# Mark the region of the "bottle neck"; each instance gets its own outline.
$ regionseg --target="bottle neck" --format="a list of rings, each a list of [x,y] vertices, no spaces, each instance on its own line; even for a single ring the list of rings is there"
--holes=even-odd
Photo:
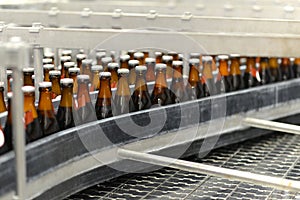
[[[52,92],[57,95],[60,95],[61,94],[60,81],[60,77],[51,77],[52,87]]]
[[[93,79],[92,84],[93,90],[99,90],[99,71],[94,71],[93,74]]]
[[[91,102],[89,91],[88,83],[84,82],[78,84],[78,91],[77,96],[78,108],[84,107],[86,104]]]
[[[190,65],[189,80],[189,82],[192,86],[192,83],[197,82],[201,81],[200,80],[199,73],[197,66],[193,65]]]
[[[269,68],[269,66],[267,62],[265,61],[261,61],[260,64],[260,70],[267,70],[265,69]]]
[[[204,62],[203,71],[202,73],[204,78],[207,79],[211,79],[213,78],[212,71],[212,64],[209,62],[205,63]]]
[[[228,68],[227,60],[220,60],[219,63],[219,69],[222,76],[228,76],[229,75]]]
[[[282,58],[282,60],[281,65],[285,67],[288,67],[290,65],[290,61],[289,58]]]
[[[72,108],[73,106],[73,86],[63,86],[62,88],[62,92],[61,92],[62,94],[60,103],[60,107],[65,107]]]
[[[256,68],[255,65],[255,59],[253,58],[247,58],[246,67],[246,72],[249,73],[254,69]]]
[[[166,76],[165,71],[166,70],[157,70],[156,79],[154,88],[167,88]]]
[[[3,91],[4,93],[4,88],[1,88],[0,91],[0,113],[7,111],[5,104],[4,97]]]
[[[37,118],[37,114],[36,109],[34,104],[35,100],[35,97],[33,93],[28,93],[30,94],[24,94],[24,113],[27,114],[25,113],[30,113],[29,118],[31,119],[25,119],[26,123],[26,125],[30,123],[32,119],[33,119]]]
[[[270,58],[269,60],[269,64],[270,68],[278,68],[278,65],[277,58]]]
[[[110,82],[110,78],[100,78],[100,89],[98,94],[98,98],[103,99],[107,99],[112,97],[111,90]]]
[[[120,69],[121,68],[129,69],[128,62],[128,60],[123,60],[125,61],[121,61],[120,65]]]
[[[142,91],[147,91],[147,87],[144,73],[138,73],[135,86],[135,90]]]
[[[173,69],[174,69],[173,72],[173,78],[176,79],[181,79],[182,78],[182,74],[183,68],[182,66],[174,66]]]
[[[34,74],[30,73],[24,73],[24,86],[34,86],[34,82],[32,78],[32,75]]]
[[[44,69],[44,81],[49,82],[50,82],[49,73],[50,70],[46,69]]]
[[[235,75],[241,75],[240,66],[238,59],[234,58],[236,59],[232,59],[231,62],[230,70],[230,74],[234,76]]]
[[[129,88],[127,75],[121,75],[119,79],[117,88],[116,95],[121,96],[130,96],[130,90]]]
[[[40,92],[40,94],[38,108],[40,110],[50,111],[54,111],[53,105],[51,100],[52,98],[52,94],[51,90],[47,88],[46,90],[46,88],[44,89]]]

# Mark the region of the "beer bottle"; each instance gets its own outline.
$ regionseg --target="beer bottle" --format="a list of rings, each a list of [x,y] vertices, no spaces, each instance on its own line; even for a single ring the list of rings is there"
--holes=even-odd
[[[295,77],[295,78],[299,78],[300,76],[300,58],[295,58],[293,68],[294,73]]]
[[[61,62],[61,78],[65,78],[65,74],[66,74],[64,70],[65,70],[64,65],[64,63],[69,62],[71,62],[71,56],[63,56],[60,58]]]
[[[93,113],[95,113],[95,111],[92,103],[91,100],[89,92],[89,88],[88,84],[90,83],[90,77],[87,75],[78,75],[77,78],[78,83],[77,102],[77,106],[74,118],[77,125],[78,124],[82,124],[87,123],[93,121],[97,120],[96,119]]]
[[[219,62],[219,71],[217,79],[216,86],[218,93],[226,93],[231,91],[232,90],[231,77],[229,74],[228,69],[228,61],[229,57],[226,55],[219,55],[217,58]]]
[[[156,62],[154,58],[146,58],[145,61],[147,69],[146,76],[146,81],[148,82],[155,81],[155,64]]]
[[[129,76],[128,80],[130,85],[131,85],[135,84],[136,78],[136,74],[135,67],[139,65],[139,61],[137,60],[129,60],[128,63],[130,72],[129,70]]]
[[[244,75],[244,80],[245,88],[249,88],[254,87],[259,85],[259,81],[260,77],[256,77],[259,76],[256,66],[255,58],[253,57],[247,57],[246,64],[246,69]]]
[[[12,91],[11,88],[12,74],[13,73],[12,70],[6,70],[7,76],[7,92],[11,92]]]
[[[95,106],[96,114],[98,120],[108,118],[113,116],[112,113],[112,99],[111,101],[112,96],[110,84],[111,74],[110,72],[101,72],[100,75],[100,87],[97,98]]]
[[[32,86],[24,86],[23,85],[22,90],[24,94],[24,118],[25,124],[26,138],[27,143],[38,139],[42,137],[43,135],[40,125],[37,112],[35,105],[35,88]]]
[[[99,90],[100,84],[99,78],[100,74],[100,72],[104,71],[103,70],[103,67],[100,65],[94,65],[94,67],[93,65],[91,69],[93,73],[92,81],[91,90],[92,91],[94,91]]]
[[[155,68],[156,70],[156,78],[154,88],[151,95],[151,101],[152,105],[164,106],[165,105],[172,104],[171,92],[170,91],[168,88],[168,87],[166,79],[166,68],[167,68],[166,64],[161,63],[157,63]]]
[[[54,65],[52,64],[45,64],[43,65],[44,77],[44,81],[49,82],[50,82],[49,72],[52,70],[54,70]]]
[[[171,89],[172,98],[172,102],[174,103],[178,103],[183,102],[188,100],[185,88],[182,74],[183,68],[183,63],[184,62],[175,60],[175,61],[172,62],[173,70],[173,76],[170,89]]]
[[[97,52],[96,55],[96,59],[97,65],[102,65],[102,58],[106,57],[106,52]]]
[[[241,75],[240,66],[240,55],[238,54],[231,54],[230,56],[231,62],[230,69],[230,73],[232,81],[231,80],[232,86],[232,90],[234,91],[239,90],[244,88],[244,85],[243,80]]]
[[[82,72],[82,60],[86,59],[87,55],[86,57],[86,54],[83,54],[81,53],[76,55],[76,60],[77,66],[80,70],[81,74]]]
[[[74,122],[73,115],[72,110],[73,112],[73,79],[69,78],[65,78],[60,80],[62,91],[61,99],[56,117],[59,124],[60,130],[63,130],[74,127]]]
[[[292,66],[291,66],[289,58],[282,58],[281,61],[281,65],[280,65],[282,76],[282,80],[288,80],[294,78],[293,69],[292,71]]]
[[[73,79],[73,94],[77,94],[78,87],[77,78],[78,73],[79,75],[80,70],[79,68],[71,67],[73,68],[69,68],[68,71],[68,77]]]
[[[272,82],[278,82],[282,80],[282,77],[281,72],[279,68],[278,61],[278,59],[274,57],[273,57],[269,59],[269,64],[270,68],[271,78]]]
[[[166,78],[168,79],[172,78],[173,71],[172,66],[173,57],[168,55],[163,55],[165,56],[162,56],[163,63],[165,63],[167,67],[166,70]]]
[[[203,86],[201,80],[199,76],[199,68],[200,62],[199,58],[194,58],[189,60],[189,75],[188,82],[186,86],[186,90],[188,94],[188,97],[192,100],[198,99],[204,96]]]
[[[45,58],[41,61],[43,61],[43,65],[52,64],[53,64],[52,59],[48,58]]]
[[[110,57],[103,57],[101,60],[103,68],[103,71],[106,72],[108,71],[108,63],[111,63],[112,62],[112,58]]]
[[[259,71],[261,80],[261,84],[263,85],[268,84],[272,82],[270,69],[269,67],[268,58],[264,57],[263,57],[261,58],[260,59],[260,64]]]
[[[215,85],[213,76],[212,71],[212,66],[213,58],[210,56],[202,56],[203,67],[202,76],[202,82],[204,90],[204,96],[211,96],[217,94],[216,86]]]
[[[8,110],[5,126],[4,131],[4,143],[0,148],[0,154],[6,153],[7,152],[11,150],[12,150],[13,146],[12,125],[12,109],[11,111],[12,103],[12,92],[8,92],[7,94],[8,102]]]
[[[134,59],[139,61],[139,65],[145,65],[145,61],[144,54],[141,52],[137,52],[135,53],[134,54]]]
[[[155,54],[156,65],[158,63],[162,63],[163,62],[162,58],[163,54],[162,52],[157,52],[153,53]]]
[[[131,94],[130,89],[128,84],[128,80],[129,70],[125,69],[118,69],[119,79],[116,92],[114,98],[114,103],[113,114],[114,116],[128,113],[132,111],[130,107],[130,105],[133,105],[131,97]]]
[[[68,49],[62,51],[62,56],[68,56],[72,57],[72,50]]]
[[[92,74],[91,69],[93,60],[91,59],[84,59],[82,62],[82,74],[90,75],[88,76],[91,77],[92,77]]]
[[[45,52],[44,55],[45,60],[46,59],[50,59],[53,61],[50,63],[44,63],[47,64],[55,64],[54,60],[55,62],[54,53],[52,52]]]
[[[23,68],[23,75],[24,81],[23,79],[24,83],[24,86],[34,86],[34,80],[32,79],[32,75],[34,75],[34,68]]]
[[[130,57],[130,60],[134,60],[135,58],[134,57],[134,53],[136,53],[136,50],[128,50],[127,52]]]
[[[7,111],[4,99],[4,82],[0,82],[0,113],[2,113],[6,111]]]
[[[61,95],[60,81],[61,73],[61,72],[57,70],[53,70],[49,72],[49,77],[52,84],[52,99],[54,99],[58,96]]]
[[[111,74],[111,88],[113,88],[117,87],[118,79],[118,74],[119,64],[115,62],[111,62],[113,63],[109,63],[108,66],[108,70]]]
[[[52,134],[59,131],[59,126],[55,116],[54,109],[52,102],[52,83],[50,82],[43,82],[39,83],[39,91],[40,93],[38,107],[38,113],[39,123],[40,123],[43,134],[45,136]]]
[[[1,124],[2,124],[1,118],[0,121],[0,155],[10,150],[9,148],[8,150],[8,146],[6,139],[7,141],[7,137],[5,135]],[[0,82],[0,112],[1,114],[7,111],[4,99],[4,82]]]
[[[128,55],[123,55],[121,56],[120,57],[120,68],[122,68],[129,69],[128,62],[130,58],[130,56]]]
[[[174,61],[178,61],[179,59],[179,54],[176,52],[171,51],[167,53],[169,54],[167,55],[172,56],[172,60]]]
[[[148,91],[148,89],[145,78],[145,74],[147,70],[147,67],[145,66],[136,66],[137,77],[135,85],[135,89],[131,97],[132,101],[130,101],[132,105],[130,105],[130,109],[131,107],[132,111],[136,111],[143,110],[151,108],[151,102],[150,95]],[[155,62],[154,58],[153,61]]]

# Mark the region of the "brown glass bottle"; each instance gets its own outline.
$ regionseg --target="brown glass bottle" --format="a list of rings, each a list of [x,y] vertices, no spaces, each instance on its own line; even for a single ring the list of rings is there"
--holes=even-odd
[[[274,57],[270,58],[269,59],[269,64],[271,76],[272,82],[278,82],[282,80],[282,76],[280,68],[279,69],[278,59]]]
[[[80,73],[80,69],[79,68],[71,67],[73,68],[69,68],[68,71],[68,77],[73,79],[73,94],[77,94],[78,87],[77,78],[78,74]]]
[[[96,59],[97,65],[102,65],[102,58],[106,57],[106,52],[97,52],[96,55]]]
[[[187,96],[188,94],[189,99],[193,100],[198,99],[205,96],[204,95],[203,86],[201,80],[199,76],[199,68],[200,62],[199,58],[194,58],[189,60],[189,75],[188,82],[186,86]]]
[[[9,136],[7,136],[5,135],[1,124],[2,124],[1,118],[0,123],[0,155],[10,150],[8,147],[8,141],[7,141]],[[1,114],[7,111],[4,99],[4,82],[0,82],[0,112]]]
[[[172,62],[173,72],[173,76],[170,88],[171,90],[172,98],[172,102],[174,103],[178,103],[183,102],[188,100],[185,88],[182,74],[183,70],[183,62],[181,61],[174,61]]]
[[[203,65],[202,76],[202,85],[203,83],[204,97],[209,96],[217,94],[217,92],[215,84],[213,77],[212,70],[212,66],[213,58],[210,56],[202,56]]]
[[[270,70],[268,60],[269,59],[265,57],[261,57],[263,58],[260,58],[260,63],[259,70],[261,81],[260,83],[263,85],[267,84],[272,83],[271,73]]]
[[[23,76],[24,86],[34,86],[34,79],[33,81],[32,77],[34,74],[34,68],[23,68]]]
[[[255,57],[247,57],[246,64],[246,68],[243,79],[244,79],[244,82],[245,88],[249,88],[254,87],[259,85],[260,83],[259,84],[260,77],[256,77],[259,76],[257,68],[256,69]]]
[[[50,82],[43,82],[39,83],[39,91],[40,93],[38,107],[37,113],[38,112],[39,123],[40,123],[43,134],[43,136],[46,136],[54,133],[59,131],[60,129],[57,121],[55,116],[54,109],[52,102],[52,83]]]
[[[78,83],[77,100],[77,106],[76,111],[74,115],[75,124],[77,125],[87,123],[96,120],[94,107],[91,101],[89,90],[90,77],[87,75],[78,75],[77,78]]]
[[[156,62],[154,58],[146,58],[145,61],[147,69],[146,75],[145,75],[147,83],[148,82],[155,81],[155,66]]]
[[[166,69],[166,78],[168,79],[172,78],[173,72],[172,64],[173,58],[174,57],[167,55],[163,55],[165,56],[162,56],[163,63],[166,64],[167,68]]]
[[[290,61],[290,59],[288,58],[282,58],[281,61],[280,67],[282,76],[282,80],[286,80],[293,79],[294,77],[294,76],[292,68]]]
[[[71,56],[63,56],[60,58],[61,62],[61,78],[65,78],[65,74],[67,74],[65,72],[64,63],[69,62],[71,62]]]
[[[156,52],[154,53],[155,55],[156,64],[161,63],[163,62],[162,58],[163,54],[162,52]]]
[[[231,62],[230,67],[230,73],[232,81],[231,80],[232,87],[232,91],[234,91],[239,90],[244,88],[244,85],[240,69],[240,55],[238,54],[231,54],[230,57]]]
[[[6,153],[7,152],[11,150],[12,150],[13,146],[12,126],[12,108],[11,110],[12,104],[12,92],[9,92],[7,93],[8,103],[7,109],[8,111],[5,125],[4,132],[4,143],[0,148],[0,154]]]
[[[135,53],[134,54],[134,59],[139,61],[139,65],[145,65],[145,58],[143,53],[141,52],[137,52]]]
[[[171,92],[170,91],[168,88],[167,82],[166,79],[166,68],[167,68],[166,64],[161,63],[157,63],[155,69],[156,67],[156,78],[154,88],[151,95],[151,101],[152,105],[161,106],[172,104]]]
[[[112,58],[110,57],[103,57],[101,60],[103,68],[104,73],[105,72],[108,72],[108,63],[111,63],[112,62]]]
[[[80,74],[85,74],[90,76],[88,77],[92,77],[92,73],[91,69],[93,60],[91,59],[86,59],[82,61],[82,73]]]
[[[232,89],[231,79],[231,75],[229,74],[228,67],[228,61],[229,57],[226,55],[219,55],[217,58],[219,62],[219,71],[216,83],[217,92],[220,93],[226,93],[231,91]]]
[[[100,65],[93,65],[91,69],[93,74],[91,87],[90,90],[91,91],[98,91],[100,87],[100,79],[99,81],[100,72],[104,71],[103,70],[103,67]]]
[[[122,68],[129,69],[128,62],[130,60],[130,56],[128,55],[123,55],[121,56],[120,57],[120,68]]]
[[[113,63],[109,63],[108,66],[108,70],[111,74],[111,88],[116,88],[118,83],[118,74],[119,64],[115,62],[111,62]]]
[[[12,70],[6,70],[7,76],[7,92],[11,92],[12,91],[11,88],[12,76],[12,72],[13,74]]]
[[[100,88],[98,93],[97,100],[95,105],[96,115],[98,120],[108,118],[113,116],[112,113],[112,96],[110,84],[111,73],[109,72],[101,72],[100,75]]]
[[[2,113],[6,111],[7,111],[7,110],[4,99],[4,82],[0,82],[0,113]]]
[[[130,85],[131,85],[135,84],[136,78],[136,74],[135,67],[139,65],[139,61],[137,60],[129,60],[128,62],[129,68],[130,72],[129,70],[129,74],[128,81]]]
[[[293,66],[293,70],[294,72],[295,78],[299,78],[300,76],[300,58],[295,58]]]
[[[22,90],[24,94],[24,119],[25,123],[26,139],[27,143],[34,141],[42,137],[43,135],[40,125],[37,112],[35,105],[35,96],[34,91],[35,93],[35,88],[32,86],[24,86],[23,85]]]
[[[44,81],[49,82],[50,82],[49,72],[52,70],[54,70],[54,65],[52,64],[44,64],[43,67],[44,77]]]
[[[135,58],[134,57],[134,53],[136,53],[136,50],[128,50],[127,52],[130,57],[130,60],[134,60]]]
[[[81,53],[76,55],[76,60],[77,66],[80,70],[81,74],[82,72],[82,60],[86,59],[87,55],[86,57],[86,54],[83,54]]]
[[[52,84],[52,99],[54,99],[58,96],[61,95],[60,81],[61,73],[61,72],[57,70],[53,70],[49,72],[49,77]]]
[[[60,82],[62,90],[61,99],[56,117],[59,124],[60,130],[63,130],[74,127],[73,108],[73,79],[69,78],[63,78],[65,79],[61,79]]]
[[[128,113],[132,111],[132,109],[129,105],[133,105],[131,97],[131,94],[130,89],[128,84],[128,80],[129,70],[125,69],[118,69],[119,79],[116,92],[114,97],[114,101],[113,114],[114,116]]]
[[[147,70],[147,67],[145,66],[138,66],[136,67],[137,77],[135,85],[135,89],[131,97],[132,101],[129,102],[133,105],[130,105],[131,111],[136,111],[143,110],[151,108],[151,102],[150,95],[148,91],[148,89],[145,78],[145,74]]]

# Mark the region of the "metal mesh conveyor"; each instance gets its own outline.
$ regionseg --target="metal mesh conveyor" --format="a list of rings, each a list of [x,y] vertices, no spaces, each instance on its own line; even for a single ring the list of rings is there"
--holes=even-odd
[[[99,184],[82,191],[67,198],[68,200],[89,199],[153,199],[250,199],[300,199],[300,192],[296,193],[281,190],[277,190],[273,188],[255,185],[242,182],[193,173],[168,168],[164,168],[154,172],[141,174],[131,174],[114,179],[110,181]],[[300,136],[280,133],[274,133],[265,136],[234,145],[229,146],[214,150],[207,156],[201,159],[196,155],[186,159],[189,161],[196,162],[233,169],[244,171],[249,171],[254,173],[285,178],[293,180],[300,180]]]

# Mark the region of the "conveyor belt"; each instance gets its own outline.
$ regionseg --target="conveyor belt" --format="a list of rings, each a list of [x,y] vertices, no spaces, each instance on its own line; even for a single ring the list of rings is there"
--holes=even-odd
[[[288,191],[277,190],[269,187],[265,187],[236,181],[204,175],[191,173],[168,168],[164,168],[150,173],[129,175],[124,176],[96,185],[71,196],[65,199],[68,200],[91,199],[103,199],[107,200],[118,199],[232,199],[300,199],[300,192],[296,194]],[[196,162],[200,162],[212,165],[241,170],[272,176],[282,177],[294,180],[300,180],[300,136],[278,133],[268,135],[241,143],[225,147],[212,151],[209,155],[202,159],[194,155],[186,160]]]

